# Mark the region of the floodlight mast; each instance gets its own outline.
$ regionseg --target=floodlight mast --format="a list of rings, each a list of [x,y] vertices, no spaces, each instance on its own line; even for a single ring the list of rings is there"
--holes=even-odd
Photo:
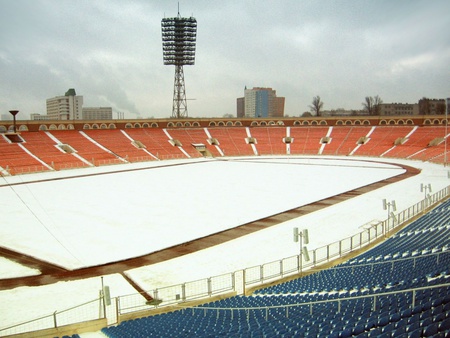
[[[172,117],[177,118],[181,118],[188,117],[188,112],[187,108],[183,66],[188,65],[194,65],[195,61],[197,23],[196,19],[192,17],[183,19],[178,11],[178,16],[171,18],[165,18],[161,20],[163,55],[164,65],[175,65],[175,70],[172,113]]]

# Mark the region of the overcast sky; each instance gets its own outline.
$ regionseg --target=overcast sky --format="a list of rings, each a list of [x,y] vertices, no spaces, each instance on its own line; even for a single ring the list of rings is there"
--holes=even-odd
[[[385,103],[393,102],[416,103],[421,97],[438,98],[450,97],[450,2],[446,0],[309,1],[303,0],[256,1],[244,0],[180,0],[180,13],[182,17],[194,16],[198,22],[195,66],[184,66],[189,116],[194,117],[220,117],[226,114],[236,114],[236,98],[244,96],[244,87],[271,87],[286,99],[285,115],[297,116],[308,110],[314,96],[319,95],[324,103],[324,109],[361,109],[365,97],[379,95]],[[20,112],[18,118],[25,119],[32,113],[46,114],[46,99],[62,95],[71,87],[84,97],[84,106],[111,106],[116,119],[118,110],[128,118],[171,117],[172,99],[175,67],[162,65],[161,18],[178,16],[177,0],[0,0],[0,115],[17,108]]]

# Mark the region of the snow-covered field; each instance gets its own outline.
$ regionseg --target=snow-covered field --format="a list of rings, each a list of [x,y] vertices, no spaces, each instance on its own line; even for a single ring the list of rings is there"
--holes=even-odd
[[[360,226],[374,220],[384,220],[388,215],[382,207],[382,199],[396,200],[398,210],[402,210],[424,199],[424,193],[420,191],[421,183],[430,184],[435,192],[447,186],[449,182],[446,167],[428,163],[382,159],[393,164],[378,164],[376,159],[322,157],[257,157],[220,160],[210,159],[140,163],[1,178],[0,189],[2,224],[0,228],[0,245],[70,269],[96,265],[142,255],[300,206],[403,173],[395,163],[403,163],[422,169],[419,175],[301,217],[205,250],[156,264],[127,271],[128,275],[144,289],[152,289],[230,272],[298,254],[298,244],[292,241],[292,227],[308,228],[310,236],[310,250],[360,232]],[[23,287],[0,292],[0,329],[9,325],[52,313],[97,298],[100,287],[100,277],[39,287]],[[0,278],[38,274],[35,270],[25,268],[5,259],[0,259]],[[134,289],[118,274],[103,277],[111,289],[112,297],[133,293]]]

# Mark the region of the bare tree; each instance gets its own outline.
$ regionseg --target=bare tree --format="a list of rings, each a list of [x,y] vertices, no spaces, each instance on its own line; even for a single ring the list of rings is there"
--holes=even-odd
[[[374,115],[380,115],[381,111],[381,105],[383,102],[379,96],[377,94],[374,98],[373,107],[373,111]]]
[[[365,111],[367,111],[369,115],[379,115],[380,113],[381,106],[382,102],[381,98],[377,95],[374,97],[365,97],[365,102],[362,103],[363,106]]]
[[[315,96],[313,99],[312,103],[313,104],[309,105],[310,111],[314,114],[312,115],[320,116],[321,110],[322,112],[323,104],[325,104],[321,100],[320,96]]]
[[[365,111],[367,111],[369,115],[372,115],[373,113],[373,97],[367,97],[369,96],[365,97],[365,102],[362,103],[363,106]]]

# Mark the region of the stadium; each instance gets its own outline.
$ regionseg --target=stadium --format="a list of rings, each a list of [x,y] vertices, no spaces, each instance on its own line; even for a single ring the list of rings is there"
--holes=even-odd
[[[450,334],[449,173],[447,166],[447,120],[445,115],[409,117],[381,117],[250,119],[170,119],[87,121],[27,121],[0,125],[0,159],[2,211],[0,296],[2,307],[1,337],[408,337],[445,337]]]

